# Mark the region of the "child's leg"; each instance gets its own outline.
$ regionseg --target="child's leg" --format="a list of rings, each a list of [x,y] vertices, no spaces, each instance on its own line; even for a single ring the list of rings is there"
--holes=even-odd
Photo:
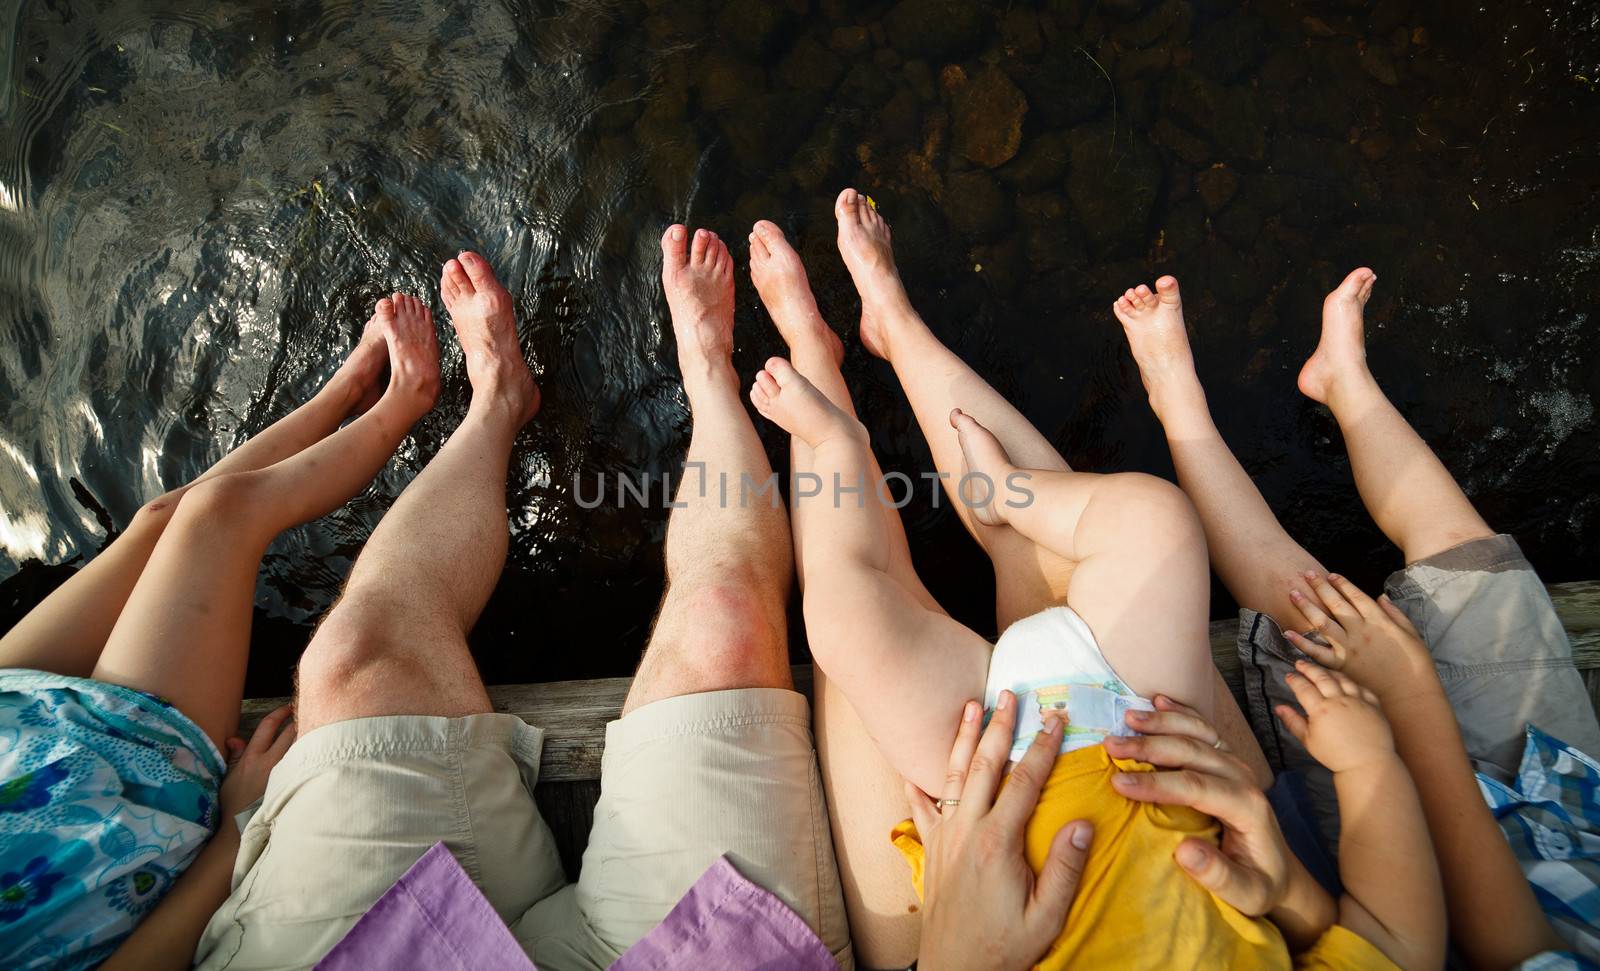
[[[1437,457],[1385,396],[1366,365],[1363,310],[1377,276],[1366,267],[1352,271],[1324,302],[1321,341],[1298,377],[1300,391],[1331,409],[1343,433],[1358,490],[1368,511],[1385,535],[1401,549],[1408,564],[1469,541],[1494,535]]]
[[[1028,540],[1075,564],[1067,596],[1068,605],[1088,622],[1108,663],[1142,696],[1162,694],[1197,708],[1212,719],[1214,673],[1208,638],[1209,574],[1204,536],[1191,504],[1176,487],[1157,478],[1134,473],[1104,475],[1056,470],[1023,470],[1013,464],[998,439],[971,417],[958,410],[949,415],[965,457],[964,475],[982,476],[992,484],[993,499],[973,495],[971,509],[986,522],[1007,524]]]
[[[1020,466],[1066,471],[1068,464],[1026,418],[935,337],[911,305],[894,264],[890,226],[854,189],[845,189],[836,204],[840,250],[860,294],[863,307],[861,334],[867,350],[891,362],[926,438],[945,487],[965,526],[991,557],[996,575],[998,625],[1002,630],[1012,622],[1061,601],[1066,595],[1073,564],[1037,546],[1007,527],[983,524],[966,509],[955,492],[962,462],[960,450],[946,426],[951,409],[960,408],[989,427]]]
[[[835,406],[785,360],[775,357],[759,375],[750,395],[759,412],[811,446],[815,470],[831,485],[836,473],[845,487],[867,482],[867,493],[841,497],[827,487],[821,496],[795,498],[797,532],[803,539],[802,569],[809,575],[804,608],[810,645],[818,666],[844,691],[879,747],[903,776],[926,791],[937,792],[944,778],[947,750],[966,701],[982,696],[990,648],[985,640],[944,613],[928,609],[889,575],[888,531],[866,478],[872,466],[865,427]]]
[[[420,416],[430,408],[437,389],[437,347],[428,310],[413,298],[398,295],[380,303],[376,317],[388,341],[392,377],[383,398],[360,418],[308,448],[263,469],[215,476],[193,485],[181,500],[139,577],[93,671],[94,678],[159,694],[173,703],[221,746],[236,725],[248,650],[251,610],[259,561],[270,541],[283,529],[325,515],[367,485]]]
[[[1323,570],[1317,560],[1287,534],[1220,435],[1210,415],[1190,352],[1177,281],[1169,276],[1158,279],[1155,294],[1142,285],[1125,293],[1114,305],[1114,313],[1124,327],[1151,404],[1166,433],[1179,481],[1200,515],[1212,563],[1230,593],[1243,606],[1265,613],[1282,626],[1291,627],[1299,620],[1288,594],[1293,587],[1304,589],[1304,572]]]
[[[375,401],[387,355],[381,330],[370,323],[356,348],[326,385],[310,400],[222,458],[196,480],[152,500],[139,509],[126,529],[105,549],[35,607],[0,639],[0,668],[30,668],[79,677],[89,677],[133,588],[183,494],[196,484],[216,476],[260,469],[302,450],[332,433],[351,413],[364,410]]]

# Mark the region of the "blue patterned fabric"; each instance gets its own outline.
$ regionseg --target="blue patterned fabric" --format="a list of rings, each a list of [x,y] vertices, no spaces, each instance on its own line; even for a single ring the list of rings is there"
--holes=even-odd
[[[1529,724],[1520,769],[1509,785],[1479,773],[1479,786],[1514,851],[1542,907],[1563,940],[1582,958],[1581,963],[1545,965],[1551,967],[1593,967],[1600,958],[1600,763]]]
[[[9,969],[84,969],[103,961],[162,897],[210,837],[217,823],[217,796],[224,763],[214,743],[185,716],[153,695],[98,681],[13,669],[0,671],[0,966]]]

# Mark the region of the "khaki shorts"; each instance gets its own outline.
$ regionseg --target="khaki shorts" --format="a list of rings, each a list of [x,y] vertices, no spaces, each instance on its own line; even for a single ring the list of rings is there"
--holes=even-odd
[[[1409,617],[1430,649],[1476,770],[1503,781],[1511,779],[1520,763],[1529,723],[1585,752],[1600,755],[1600,728],[1582,678],[1574,665],[1568,638],[1545,588],[1511,535],[1499,535],[1462,544],[1408,566],[1388,577],[1384,592]],[[1302,774],[1325,837],[1337,840],[1338,819],[1331,777],[1280,724],[1271,711],[1276,704],[1295,704],[1283,678],[1302,653],[1287,643],[1274,620],[1251,610],[1241,610],[1238,652],[1244,667],[1249,718],[1269,761],[1277,771],[1296,770]]]
[[[853,963],[804,697],[780,689],[743,689],[681,696],[645,706],[608,726],[599,801],[579,883],[567,886],[551,837],[532,799],[543,733],[512,716],[487,714],[455,719],[409,716],[361,719],[326,726],[299,738],[270,778],[262,805],[246,825],[230,898],[210,921],[196,954],[199,968],[310,968],[433,843],[443,840],[543,971],[604,968],[663,918],[712,862],[725,853],[743,875],[776,894],[814,929],[847,970]]]

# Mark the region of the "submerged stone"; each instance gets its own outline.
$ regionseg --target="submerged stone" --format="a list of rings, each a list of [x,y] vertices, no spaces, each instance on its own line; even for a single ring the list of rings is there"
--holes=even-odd
[[[903,0],[884,15],[883,24],[890,43],[904,53],[938,59],[947,59],[973,49],[982,39],[985,18],[978,3],[961,0]]]
[[[1016,155],[1022,140],[1022,123],[1028,109],[1028,101],[1003,70],[989,66],[955,90],[952,100],[952,142],[956,152],[974,163],[991,168],[1001,165]]]

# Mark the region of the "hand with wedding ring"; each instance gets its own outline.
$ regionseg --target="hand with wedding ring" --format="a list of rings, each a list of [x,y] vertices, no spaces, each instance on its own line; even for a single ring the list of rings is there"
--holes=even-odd
[[[926,971],[944,969],[1021,969],[1033,966],[1059,934],[1076,894],[1092,838],[1092,826],[1085,820],[1071,821],[1056,834],[1040,873],[1036,876],[1024,858],[1024,832],[1060,750],[1063,727],[1058,719],[1049,718],[999,791],[1013,739],[1017,704],[1010,691],[1002,691],[987,729],[981,727],[981,707],[975,700],[966,704],[951,755],[944,791],[936,802],[908,783],[907,794],[924,851],[924,914],[918,967]]]

